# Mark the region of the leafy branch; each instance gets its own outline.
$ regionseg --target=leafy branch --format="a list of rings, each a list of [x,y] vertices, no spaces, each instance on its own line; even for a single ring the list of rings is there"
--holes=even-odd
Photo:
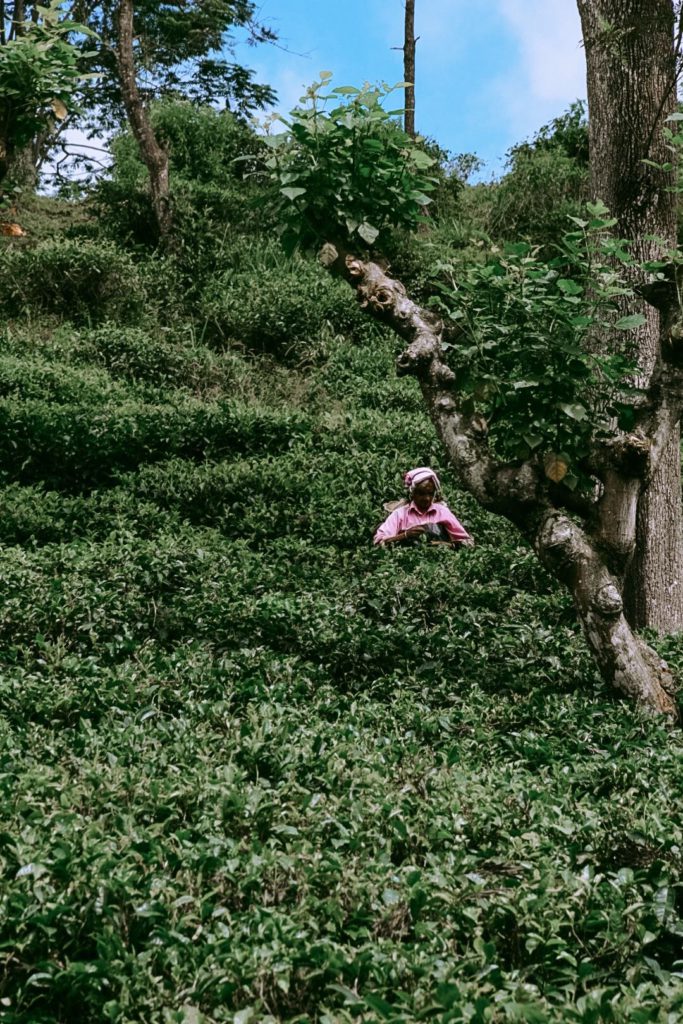
[[[356,87],[346,86],[330,87],[331,72],[320,72],[320,80],[311,85],[288,118],[276,115],[286,131],[265,136],[269,152],[265,163],[274,185],[272,197],[279,220],[283,244],[289,253],[299,248],[315,248],[329,240],[347,240],[364,251],[373,246],[380,249],[389,231],[399,226],[416,226],[422,221],[436,181],[429,173],[436,161],[403,131],[397,119],[402,110],[385,110],[381,103],[403,84]]]

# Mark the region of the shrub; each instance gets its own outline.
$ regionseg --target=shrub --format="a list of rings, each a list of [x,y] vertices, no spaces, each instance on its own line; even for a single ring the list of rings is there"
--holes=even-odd
[[[203,279],[215,266],[216,253],[223,251],[228,225],[232,236],[237,225],[240,235],[266,229],[267,211],[255,202],[263,190],[251,173],[256,165],[255,155],[260,145],[252,129],[229,112],[178,101],[166,101],[153,105],[151,115],[155,131],[169,152],[170,184],[176,242],[176,263],[184,278],[186,291],[192,292],[198,277]],[[149,194],[147,171],[140,159],[138,147],[127,130],[112,141],[114,159],[110,178],[99,183],[94,195],[101,225],[107,233],[122,243],[150,249],[158,243],[158,232]]]
[[[207,323],[210,337],[223,342],[238,342],[251,350],[280,357],[300,354],[318,338],[322,330],[327,327],[333,332],[362,335],[367,332],[366,319],[357,306],[351,292],[343,282],[333,280],[313,262],[299,257],[288,264],[258,266],[258,262],[244,270],[230,268],[208,283],[201,300],[200,310]]]
[[[55,404],[38,399],[24,400],[13,397],[0,399],[0,463],[6,479],[28,482],[44,481],[47,485],[73,490],[87,489],[109,481],[119,472],[175,455],[193,459],[224,456],[228,453],[266,450],[275,451],[288,447],[296,433],[310,428],[304,416],[251,409],[232,402],[205,403],[186,397],[181,402],[149,403],[134,399],[114,404]]]
[[[16,316],[30,310],[32,316],[39,312],[55,314],[75,322],[94,323],[113,318],[128,321],[139,318],[145,310],[146,296],[139,271],[131,257],[111,242],[82,239],[56,239],[41,242],[34,247],[16,248],[0,248],[0,301],[3,311],[10,316]]]
[[[490,228],[495,237],[511,240],[524,237],[538,244],[550,244],[560,239],[570,226],[568,217],[581,215],[582,205],[588,197],[588,175],[586,169],[561,151],[550,149],[520,155],[512,171],[502,180],[494,191],[490,219]]]

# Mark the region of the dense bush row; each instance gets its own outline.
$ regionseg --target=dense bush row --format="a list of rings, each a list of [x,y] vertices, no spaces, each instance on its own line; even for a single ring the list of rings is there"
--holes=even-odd
[[[172,257],[156,258],[144,177],[129,138],[118,140],[117,173],[100,195],[98,226],[82,212],[72,233],[0,252],[0,539],[0,1024],[277,1024],[579,1022],[675,1022],[683,1017],[683,830],[679,808],[683,735],[639,715],[603,691],[569,605],[510,527],[486,515],[454,485],[412,383],[394,376],[395,342],[367,324],[348,293],[303,258],[287,264],[262,231],[268,209],[252,206],[259,180],[242,181],[252,133],[229,117],[170,106],[154,115],[172,150],[181,244]],[[403,470],[427,462],[442,471],[447,496],[478,542],[474,549],[378,550],[370,543],[385,501],[399,497]],[[566,162],[584,130],[578,113],[520,152],[506,191],[486,186],[441,196],[451,217],[461,202],[522,224],[524,188],[563,165],[556,189],[569,202],[584,176]],[[471,243],[465,222],[394,243],[396,266],[426,299],[443,243],[455,257]],[[673,666],[683,666],[681,640],[656,641]]]

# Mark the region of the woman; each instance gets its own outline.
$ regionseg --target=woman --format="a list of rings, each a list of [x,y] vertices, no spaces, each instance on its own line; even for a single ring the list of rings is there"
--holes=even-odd
[[[375,533],[374,543],[381,545],[411,541],[423,534],[435,541],[445,542],[458,546],[462,545],[473,546],[473,540],[461,524],[440,499],[441,489],[439,478],[433,470],[428,467],[418,467],[405,474],[404,482],[408,492],[408,500],[395,509]]]

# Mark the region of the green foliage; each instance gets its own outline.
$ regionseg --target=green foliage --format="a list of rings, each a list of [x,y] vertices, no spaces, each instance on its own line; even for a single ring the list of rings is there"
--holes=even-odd
[[[513,147],[508,153],[509,171],[492,190],[492,202],[487,221],[490,232],[496,238],[512,241],[524,238],[535,244],[547,246],[560,242],[566,231],[568,217],[581,215],[582,206],[588,198],[588,129],[584,103],[576,102],[561,116],[542,128],[532,140]]]
[[[0,948],[0,1020],[5,1024],[218,1024],[447,1021],[474,1024],[649,1021],[666,1024],[681,1017],[683,830],[679,798],[683,734],[616,702],[597,677],[570,603],[512,531],[457,490],[412,381],[394,377],[394,341],[380,331],[364,346],[328,331],[324,355],[302,368],[206,347],[209,329],[180,298],[162,319],[152,304],[143,323],[117,324],[92,309],[93,326],[56,323],[52,297],[0,333],[0,802]],[[528,246],[498,253],[490,271],[482,262],[457,295],[442,295],[450,310],[487,309],[493,344],[504,344],[505,315],[525,321],[534,361],[547,316],[574,345],[586,266],[608,300],[615,283],[599,274],[606,247],[583,245],[608,218],[596,207],[560,264],[549,268]],[[475,549],[376,550],[370,543],[385,501],[400,496],[402,470],[426,462],[440,471],[451,506],[478,540]],[[241,296],[254,346],[277,296],[249,303],[262,271],[282,272],[275,245],[226,238],[213,296],[232,286],[235,308]],[[285,292],[288,331],[322,330],[317,305],[355,331],[355,311],[315,267],[296,257]],[[134,263],[147,289],[175,276],[170,263]],[[683,668],[683,650],[676,638],[654,641],[676,669]],[[513,375],[526,357],[513,326],[507,367]],[[105,273],[95,243],[80,249]],[[293,281],[298,278],[306,301],[298,312]],[[552,351],[544,367],[567,374]],[[607,315],[597,295],[592,316]]]
[[[536,153],[547,152],[560,152],[584,169],[588,169],[589,159],[589,131],[586,104],[583,100],[577,100],[570,105],[567,111],[539,129],[532,140],[515,145],[508,151],[508,160],[514,170],[520,161]]]
[[[219,280],[243,263],[243,253],[264,248],[262,237],[272,231],[271,215],[258,201],[263,195],[263,186],[252,174],[260,145],[254,131],[227,111],[199,108],[186,102],[168,101],[152,105],[150,114],[154,130],[169,151],[171,199],[173,204],[175,245],[173,261],[165,260],[150,285],[161,306],[167,309],[190,308],[206,322],[205,306],[220,303]],[[141,256],[154,251],[158,241],[158,226],[151,204],[146,170],[139,156],[138,147],[129,132],[124,131],[112,141],[114,157],[110,176],[99,183],[92,198],[98,215],[98,230],[124,247],[134,247]]]
[[[582,206],[588,196],[588,176],[584,168],[562,152],[551,150],[536,152],[520,157],[515,166],[493,189],[493,200],[489,216],[489,230],[494,237],[510,240],[522,238],[530,239],[533,243],[549,246],[560,241],[566,230],[568,217],[581,215]]]
[[[611,237],[606,230],[614,225],[602,204],[589,205],[590,220],[578,220],[578,229],[564,236],[561,254],[547,262],[526,242],[510,243],[481,263],[472,264],[442,286],[436,305],[446,314],[456,336],[464,330],[464,339],[449,347],[449,360],[458,375],[460,395],[486,417],[495,449],[508,459],[555,453],[572,472],[565,482],[576,487],[581,475],[581,459],[588,454],[592,438],[615,417],[628,416],[631,393],[628,382],[634,368],[627,332],[645,322],[641,313],[621,318],[615,299],[630,293],[614,267],[630,260],[623,243]],[[590,336],[597,329],[606,329],[615,340],[609,353],[590,345]],[[442,272],[452,273],[452,268],[442,267]]]
[[[321,72],[319,81],[310,86],[302,100],[303,105],[294,109],[288,119],[280,118],[287,131],[265,137],[271,153],[265,164],[276,187],[273,200],[286,251],[314,246],[329,240],[346,240],[365,249],[376,245],[380,250],[388,232],[393,228],[414,226],[421,222],[436,182],[431,171],[436,160],[404,133],[396,120],[399,110],[386,111],[381,103],[399,86],[335,87],[325,94],[332,73]]]
[[[274,102],[275,94],[270,86],[256,82],[252,71],[231,59],[235,43],[234,32],[241,30],[248,34],[251,42],[275,41],[275,34],[258,20],[256,6],[251,0],[176,0],[160,5],[153,0],[138,0],[135,5],[134,24],[137,65],[146,72],[145,87],[149,99],[183,98],[199,104],[227,106],[244,118],[260,108]],[[85,8],[88,26],[97,34],[98,44],[88,63],[94,76],[84,90],[83,105],[87,124],[101,133],[103,125],[120,123],[124,115],[114,44],[117,36],[115,5],[88,3]]]
[[[57,119],[63,119],[73,104],[72,98],[82,79],[82,64],[84,56],[68,37],[73,32],[88,32],[83,26],[62,16],[63,0],[51,0],[49,6],[36,8],[35,19],[28,20],[15,27],[16,35],[0,47],[0,182],[11,167],[11,159],[14,152],[29,143],[35,135],[52,127]]]
[[[209,279],[199,303],[199,313],[205,320],[205,336],[216,341],[238,343],[253,351],[297,359],[312,353],[319,344],[322,334],[346,333],[361,337],[373,331],[344,282],[333,280],[321,267],[303,257],[288,261],[273,246],[246,243],[240,252],[229,248],[226,261],[229,267]]]
[[[16,316],[26,312],[54,313],[77,322],[93,322],[114,317],[124,320],[138,319],[145,307],[146,296],[143,278],[130,255],[110,242],[97,240],[56,238],[43,241],[32,247],[15,247],[8,245],[0,247],[0,304],[7,315]]]

